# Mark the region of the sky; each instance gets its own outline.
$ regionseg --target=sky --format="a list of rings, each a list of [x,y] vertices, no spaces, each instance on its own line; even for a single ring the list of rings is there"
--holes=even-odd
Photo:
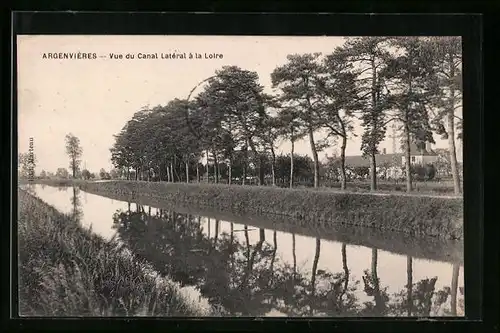
[[[68,168],[69,161],[65,151],[64,136],[70,132],[79,138],[83,149],[82,166],[96,173],[102,168],[108,170],[112,168],[109,150],[115,141],[113,135],[118,133],[133,114],[145,106],[165,105],[174,98],[185,98],[196,84],[210,76],[223,66],[235,65],[258,73],[260,82],[268,93],[272,93],[270,74],[276,67],[285,63],[287,54],[320,52],[324,54],[330,53],[345,40],[341,37],[254,36],[127,36],[24,35],[17,38],[18,118],[18,153],[27,152],[29,148],[29,139],[33,138],[35,155],[37,160],[36,172],[43,170],[54,172],[60,167]],[[51,59],[49,54],[60,52],[73,53],[96,53],[96,59]],[[360,138],[362,130],[357,123],[354,130],[359,136],[348,141],[346,155],[360,155]],[[201,59],[161,59],[161,54],[179,53],[197,53],[201,55]],[[307,139],[296,143],[295,150],[297,154],[311,155],[310,145]],[[319,153],[320,159],[339,151],[336,144]],[[389,153],[393,152],[392,140],[388,138],[379,147]],[[281,142],[277,152],[289,153],[291,146],[289,142]],[[138,59],[138,53],[147,54],[157,53],[159,59]],[[447,148],[447,142],[435,136],[436,144],[432,148]],[[208,59],[205,55],[218,54],[223,57]],[[110,54],[123,55],[121,59],[112,58]],[[127,54],[135,55],[134,59],[127,59]],[[199,87],[194,94],[204,88]]]

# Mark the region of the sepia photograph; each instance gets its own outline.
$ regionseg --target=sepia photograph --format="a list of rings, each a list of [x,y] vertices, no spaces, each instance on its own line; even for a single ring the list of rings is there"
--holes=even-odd
[[[18,176],[17,187],[18,291],[19,317],[465,317],[462,98],[462,39],[455,36],[277,36],[153,35],[46,35],[18,35],[16,41]]]

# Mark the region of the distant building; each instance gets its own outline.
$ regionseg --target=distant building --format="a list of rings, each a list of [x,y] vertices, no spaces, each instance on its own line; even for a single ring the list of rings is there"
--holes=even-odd
[[[414,144],[410,144],[410,158],[411,164],[418,164],[422,165],[435,163],[438,159],[438,154],[431,149],[429,144],[427,147],[420,149]],[[386,166],[403,167],[405,164],[405,153],[399,153],[387,154],[384,148],[382,154],[376,154],[376,160],[377,166]],[[370,161],[369,157],[357,156],[346,156],[346,166],[351,167],[361,167],[363,166],[370,167]]]
[[[398,179],[404,177],[405,155],[404,153],[397,153],[387,154],[384,148],[382,154],[376,154],[376,163],[377,167],[376,169],[377,177],[385,179]],[[420,150],[415,144],[410,144],[410,161],[412,165],[423,165],[436,163],[439,157],[437,153],[431,149],[430,144]],[[350,169],[358,167],[370,167],[370,161],[369,157],[357,156],[346,156],[346,167]]]
[[[411,164],[417,164],[421,165],[432,164],[437,161],[439,157],[437,153],[431,149],[429,142],[426,146],[420,149],[414,144],[410,144],[410,156]],[[405,165],[405,158],[403,154],[402,159],[402,164]]]

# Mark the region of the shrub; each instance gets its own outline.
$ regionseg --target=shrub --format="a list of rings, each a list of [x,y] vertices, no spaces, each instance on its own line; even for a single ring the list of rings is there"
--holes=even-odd
[[[416,165],[411,167],[412,176],[413,176],[415,180],[421,181],[426,180],[424,181],[432,180],[435,176],[436,174],[436,170],[433,164],[428,164],[424,166],[420,165]]]

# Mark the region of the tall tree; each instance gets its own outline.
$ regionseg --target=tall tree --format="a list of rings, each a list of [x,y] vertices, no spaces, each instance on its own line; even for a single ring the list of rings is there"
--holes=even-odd
[[[250,148],[253,154],[254,161],[261,167],[259,152],[259,144],[258,139],[263,128],[263,122],[266,118],[266,110],[265,106],[269,99],[263,92],[263,86],[258,83],[258,76],[256,72],[245,70],[235,66],[226,66],[216,72],[216,76],[208,80],[208,84],[202,93],[197,97],[198,102],[207,112],[210,117],[212,132],[212,150],[216,152],[218,146],[227,142],[223,137],[229,135],[233,144],[242,146],[245,151]],[[259,177],[259,184],[263,185],[263,177]]]
[[[324,96],[323,106],[318,115],[319,121],[327,131],[329,136],[341,139],[340,159],[341,173],[341,190],[346,189],[347,183],[345,159],[345,154],[349,135],[353,134],[353,111],[360,108],[361,105],[356,98],[352,97],[356,95],[355,76],[352,65],[348,60],[343,51],[339,49],[326,57],[324,60],[324,69],[325,75],[322,80],[318,80],[319,86],[319,90]]]
[[[277,122],[278,132],[278,136],[290,140],[291,144],[290,161],[290,171],[289,184],[290,188],[293,188],[294,181],[294,170],[295,142],[299,139],[304,135],[304,130],[300,119],[297,110],[290,108],[284,108],[280,110]]]
[[[390,81],[390,94],[388,101],[393,107],[395,112],[392,118],[397,120],[403,124],[403,140],[402,144],[404,148],[407,192],[411,192],[412,188],[411,159],[411,142],[420,147],[425,146],[426,142],[435,143],[433,137],[426,106],[436,90],[436,85],[434,73],[430,59],[432,55],[431,49],[421,37],[396,37],[391,40],[391,46],[396,49],[392,58],[388,59],[387,76]]]
[[[387,48],[388,37],[358,37],[356,38],[349,38],[343,46],[338,50],[356,69],[356,86],[357,90],[356,99],[362,104],[361,113],[361,118],[363,130],[361,148],[364,156],[368,156],[370,160],[370,188],[373,192],[377,187],[377,173],[376,154],[379,154],[378,148],[379,144],[384,140],[386,132],[386,112],[388,105],[386,102],[387,93],[384,82],[384,73],[390,54]]]
[[[66,152],[69,157],[70,161],[69,167],[72,171],[72,177],[75,178],[80,166],[81,162],[81,157],[83,153],[83,149],[80,145],[80,141],[77,137],[70,133],[65,136],[66,144]]]
[[[286,56],[288,61],[285,65],[277,67],[272,73],[271,77],[273,88],[279,88],[281,91],[280,101],[284,107],[292,108],[299,112],[299,116],[304,124],[305,130],[309,138],[312,155],[314,162],[314,187],[319,187],[319,163],[318,152],[323,147],[318,147],[313,134],[322,126],[317,118],[317,110],[321,108],[320,102],[323,100],[323,96],[318,89],[318,82],[322,73],[319,61],[320,53],[298,55],[296,54]]]
[[[432,63],[435,69],[439,90],[435,97],[433,105],[430,109],[433,117],[432,121],[436,131],[444,139],[448,139],[449,154],[455,194],[461,193],[460,180],[456,149],[456,140],[461,138],[462,134],[460,131],[456,133],[457,128],[461,128],[462,124],[461,112],[462,106],[462,54],[461,37],[433,37],[428,41],[433,51]]]

